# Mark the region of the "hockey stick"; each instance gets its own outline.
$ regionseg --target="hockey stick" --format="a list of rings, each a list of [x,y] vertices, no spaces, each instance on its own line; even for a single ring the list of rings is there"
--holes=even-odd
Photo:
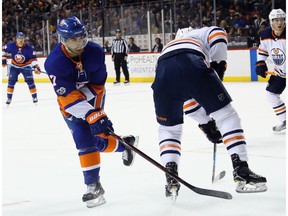
[[[156,161],[137,148],[130,144],[125,142],[122,138],[109,129],[110,135],[112,136],[121,143],[135,152],[154,165],[160,169],[164,172],[172,177],[176,180],[184,185],[196,193],[203,195],[215,197],[219,198],[228,199],[228,200],[232,199],[232,195],[230,193],[222,191],[218,191],[214,190],[200,188],[192,185],[188,183],[178,176],[173,173],[169,171],[164,167]]]
[[[217,145],[218,144],[214,143],[213,152],[213,162],[212,177],[212,183],[213,183],[221,179],[225,176],[226,173],[224,169],[222,172],[220,172],[215,178],[215,173],[216,161],[216,157]]]

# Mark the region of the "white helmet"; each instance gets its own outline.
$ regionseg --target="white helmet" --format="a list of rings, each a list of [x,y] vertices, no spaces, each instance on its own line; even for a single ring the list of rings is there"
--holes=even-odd
[[[282,18],[286,19],[286,15],[284,11],[281,9],[274,9],[270,12],[269,17],[270,23],[272,26],[272,20],[278,18]]]
[[[184,35],[185,34],[193,30],[193,28],[191,27],[186,28],[178,29],[178,30],[176,34],[175,39],[178,39],[183,37]]]

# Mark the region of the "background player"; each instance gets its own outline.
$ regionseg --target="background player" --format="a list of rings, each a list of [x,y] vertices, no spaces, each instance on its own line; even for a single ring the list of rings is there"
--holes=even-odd
[[[272,128],[274,132],[286,131],[286,108],[285,103],[281,100],[280,96],[284,90],[286,86],[286,26],[285,22],[286,16],[285,12],[281,9],[274,9],[269,13],[270,26],[265,29],[262,33],[260,37],[260,43],[257,54],[258,61],[256,64],[256,71],[257,75],[265,78],[268,70],[267,66],[265,62],[268,57],[272,60],[274,67],[275,76],[271,76],[268,81],[268,84],[266,88],[266,97],[268,101],[272,107],[280,123],[280,124]]]
[[[216,27],[204,27],[204,28],[192,31],[192,27],[177,31],[176,39],[168,43],[163,49],[157,63],[155,80],[152,85],[155,109],[157,121],[160,125],[158,130],[159,136],[160,153],[162,164],[170,171],[178,175],[178,168],[181,152],[181,142],[183,118],[183,103],[189,99],[194,98],[205,110],[209,116],[209,113],[214,118],[219,129],[222,135],[223,142],[232,160],[234,181],[238,183],[236,191],[241,193],[250,192],[262,192],[267,190],[266,183],[266,178],[253,173],[248,166],[248,159],[246,147],[246,142],[238,114],[229,102],[233,101],[215,72],[216,71],[208,66],[210,61],[219,63],[227,58],[227,34],[222,28]],[[165,191],[167,197],[177,194],[180,186],[176,180],[167,175],[166,178],[167,182]]]
[[[25,43],[25,34],[19,31],[16,35],[16,42],[11,42],[4,46],[2,52],[2,66],[5,67],[7,66],[7,59],[8,53],[11,53],[12,61],[11,67],[8,70],[8,80],[7,95],[7,99],[6,104],[8,105],[11,103],[15,85],[18,80],[18,77],[21,72],[29,88],[34,103],[38,102],[37,96],[37,92],[33,77],[32,68],[36,74],[40,74],[41,70],[39,66],[33,49],[30,45]]]
[[[109,135],[109,129],[113,130],[112,123],[108,118],[104,111],[105,93],[105,84],[107,76],[104,51],[98,44],[88,41],[86,28],[77,17],[74,16],[61,20],[57,27],[57,31],[61,38],[61,43],[58,44],[49,55],[45,63],[45,67],[58,98],[58,103],[64,119],[72,133],[73,138],[79,153],[80,163],[83,171],[85,184],[87,185],[87,190],[81,199],[87,203],[87,207],[94,207],[105,203],[103,186],[102,188],[99,175],[100,169],[100,152],[123,152],[122,156],[124,165],[128,166],[132,165],[134,158],[134,153],[116,140],[116,139]],[[132,145],[137,145],[138,141],[138,137],[131,136],[123,137],[124,140]]]

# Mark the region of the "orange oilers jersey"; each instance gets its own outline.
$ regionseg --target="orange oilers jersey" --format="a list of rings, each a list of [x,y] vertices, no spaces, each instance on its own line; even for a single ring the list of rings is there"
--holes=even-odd
[[[21,68],[23,67],[34,66],[38,64],[37,59],[35,55],[35,53],[32,47],[28,44],[24,43],[25,44],[21,47],[18,47],[17,43],[15,42],[10,42],[3,47],[2,52],[2,59],[4,58],[6,59],[9,53],[11,53],[12,63],[13,67]]]
[[[77,60],[70,57],[64,45],[60,43],[54,48],[47,58],[44,65],[46,71],[54,88],[54,90],[58,97],[58,101],[62,114],[66,117],[73,116],[84,119],[87,112],[92,109],[99,107],[103,108],[104,105],[105,91],[104,85],[106,81],[107,75],[105,60],[105,56],[102,48],[97,44],[92,42],[88,42]]]
[[[286,27],[280,36],[276,36],[273,31],[271,27],[267,27],[261,34],[260,39],[260,43],[259,47],[257,51],[257,60],[260,61],[262,60],[266,62],[267,58],[268,58],[272,60],[274,67],[274,69],[278,70],[282,70],[282,72],[286,74]]]
[[[189,49],[197,51],[203,54],[205,57],[206,62],[210,62],[214,61],[219,62],[223,60],[227,61],[227,43],[228,39],[227,34],[225,30],[219,27],[213,26],[209,27],[204,27],[200,29],[194,29],[191,31],[185,33],[179,37],[165,45],[163,49],[159,58],[168,54],[173,55],[173,52],[183,50],[189,51]]]

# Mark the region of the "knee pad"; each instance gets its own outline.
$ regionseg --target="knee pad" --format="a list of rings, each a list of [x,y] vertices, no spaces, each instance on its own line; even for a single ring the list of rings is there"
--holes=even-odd
[[[8,82],[8,87],[14,87],[17,81],[18,80],[13,79],[9,79]]]
[[[166,139],[174,139],[180,141],[181,141],[182,135],[182,124],[177,124],[179,125],[171,126],[166,126],[160,125],[158,130],[159,134],[159,142],[160,142]]]
[[[239,129],[242,128],[241,125],[241,120],[236,111],[232,106],[233,105],[229,104],[215,112],[211,113],[211,115],[216,122],[216,124],[222,135],[229,131],[233,128],[235,129]]]
[[[279,106],[279,105],[283,104],[283,102],[280,98],[280,95],[278,94],[273,93],[268,91],[266,91],[266,96],[267,100],[271,105],[273,107]]]

